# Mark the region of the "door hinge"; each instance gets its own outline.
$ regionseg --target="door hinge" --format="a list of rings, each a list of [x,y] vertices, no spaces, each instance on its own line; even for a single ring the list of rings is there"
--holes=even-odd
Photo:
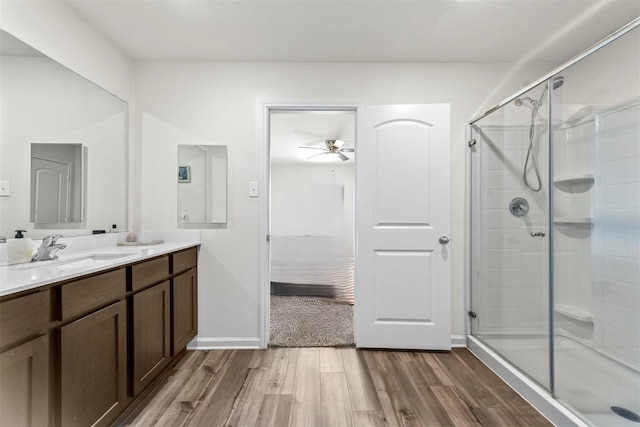
[[[266,236],[266,241],[269,242],[270,242],[271,236],[272,235],[268,234]]]

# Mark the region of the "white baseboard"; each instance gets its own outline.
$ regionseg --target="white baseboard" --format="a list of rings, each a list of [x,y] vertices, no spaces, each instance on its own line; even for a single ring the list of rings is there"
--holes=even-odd
[[[463,348],[467,347],[467,343],[466,336],[464,335],[452,335],[451,340],[451,344],[452,348]]]
[[[207,337],[195,337],[187,346],[187,350],[211,350],[234,349],[256,349],[260,348],[260,340],[256,337],[225,337],[221,338]]]
[[[195,337],[187,346],[187,350],[207,350],[230,349],[256,349],[261,348],[259,338],[255,337],[226,337],[222,338],[208,337]],[[453,335],[451,338],[451,344],[452,348],[462,348],[466,347],[466,336],[462,335]]]

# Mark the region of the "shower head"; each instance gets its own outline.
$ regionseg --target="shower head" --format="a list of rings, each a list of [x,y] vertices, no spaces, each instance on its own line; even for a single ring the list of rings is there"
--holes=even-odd
[[[553,79],[553,90],[555,90],[559,88],[563,85],[564,81],[564,77],[562,76],[558,76]]]
[[[514,104],[517,106],[521,106],[525,100],[530,103],[535,107],[539,107],[542,105],[542,101],[547,91],[547,85],[545,88],[539,100],[535,100],[529,97],[519,98],[515,99]],[[559,88],[563,85],[564,81],[564,76],[557,76],[553,78],[552,85],[553,91]]]

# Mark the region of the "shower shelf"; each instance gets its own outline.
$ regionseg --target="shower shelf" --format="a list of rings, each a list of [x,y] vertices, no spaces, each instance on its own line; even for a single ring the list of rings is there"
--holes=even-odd
[[[554,178],[554,183],[558,185],[576,185],[593,184],[594,180],[593,174],[589,173],[588,174],[572,175],[565,176],[561,177]]]
[[[568,218],[556,217],[558,218],[554,218],[554,224],[563,225],[592,225],[593,223],[593,218],[589,217],[582,217]]]
[[[584,310],[567,305],[561,304],[554,304],[554,311],[570,318],[583,322],[593,322],[593,314],[590,313]]]

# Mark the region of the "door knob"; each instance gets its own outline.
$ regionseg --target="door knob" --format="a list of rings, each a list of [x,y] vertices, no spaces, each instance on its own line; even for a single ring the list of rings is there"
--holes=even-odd
[[[444,244],[448,244],[450,240],[449,239],[447,236],[441,236],[439,239],[439,243]]]

